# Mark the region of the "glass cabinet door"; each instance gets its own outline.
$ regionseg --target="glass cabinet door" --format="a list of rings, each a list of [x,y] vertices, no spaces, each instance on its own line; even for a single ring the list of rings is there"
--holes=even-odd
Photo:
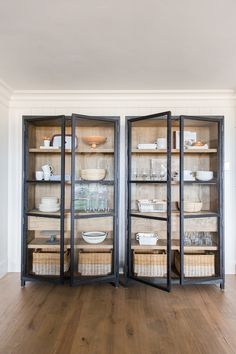
[[[71,197],[71,266],[72,284],[78,284],[97,281],[108,281],[118,285],[118,236],[117,232],[118,224],[118,145],[119,123],[118,118],[95,117],[91,117],[73,114],[72,119],[72,157],[71,172],[72,176]]]
[[[180,119],[181,130],[180,137],[181,160],[180,185],[180,226],[181,244],[180,253],[176,251],[176,256],[175,263],[181,277],[181,283],[192,282],[201,282],[219,279],[223,279],[223,230],[222,226],[223,212],[223,147],[223,119],[211,117],[194,117],[182,116]]]
[[[61,283],[69,270],[69,251],[64,240],[64,228],[69,226],[64,226],[65,196],[64,190],[65,186],[65,147],[64,143],[65,127],[65,116],[58,117],[24,117],[23,127],[24,133],[23,166],[24,164],[23,177],[23,221],[22,254],[22,285],[24,285],[26,280],[30,280],[36,278],[42,280],[49,280]]]
[[[128,277],[169,291],[171,286],[171,117],[170,112],[165,112],[148,116],[135,118],[128,118],[127,123],[128,159],[128,173],[127,180],[128,196],[127,255],[126,274]]]

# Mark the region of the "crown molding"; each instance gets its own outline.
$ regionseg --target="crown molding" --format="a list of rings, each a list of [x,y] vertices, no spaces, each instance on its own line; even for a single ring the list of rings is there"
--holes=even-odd
[[[140,98],[152,100],[157,98],[160,99],[181,99],[185,98],[192,99],[235,99],[236,95],[234,90],[14,90],[12,97],[12,101],[19,100],[53,100],[57,99],[78,100],[78,99],[89,100],[93,99],[104,100],[110,99],[114,100],[127,100]]]
[[[189,104],[194,105],[200,102],[205,102],[213,106],[221,106],[226,103],[235,106],[236,102],[236,94],[234,90],[18,90],[13,92],[10,101],[10,107],[13,108],[36,107],[51,107],[55,106],[62,107],[102,107],[105,103],[105,107],[154,107],[158,105],[166,105],[175,102],[175,104],[180,106],[185,102],[189,102]]]
[[[4,81],[0,79],[0,103],[7,107],[9,107],[10,100],[13,93],[13,89],[7,85]]]

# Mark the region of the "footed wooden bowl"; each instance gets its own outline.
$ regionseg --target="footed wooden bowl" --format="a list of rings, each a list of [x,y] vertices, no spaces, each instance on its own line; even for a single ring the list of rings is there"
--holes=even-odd
[[[103,136],[87,136],[82,138],[83,142],[89,145],[91,145],[92,148],[96,148],[98,144],[99,145],[105,143],[107,138]]]

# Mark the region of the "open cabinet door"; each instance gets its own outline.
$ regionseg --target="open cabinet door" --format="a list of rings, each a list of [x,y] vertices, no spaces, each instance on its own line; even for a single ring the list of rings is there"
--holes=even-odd
[[[119,141],[119,117],[94,117],[76,114],[72,114],[72,149],[71,172],[72,179],[71,188],[71,285],[96,282],[110,282],[118,286],[119,275],[118,242],[118,215],[119,195],[118,191],[119,173],[118,149]]]
[[[167,291],[171,291],[171,112],[164,112],[147,116],[131,118],[127,118],[127,219],[127,238],[126,267],[125,271],[127,280],[132,279],[148,284]]]

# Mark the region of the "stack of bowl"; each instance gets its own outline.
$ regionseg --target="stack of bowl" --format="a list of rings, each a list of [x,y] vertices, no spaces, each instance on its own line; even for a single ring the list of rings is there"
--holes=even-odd
[[[40,201],[39,207],[39,211],[44,212],[55,212],[59,210],[60,208],[59,198],[55,197],[42,197]]]

